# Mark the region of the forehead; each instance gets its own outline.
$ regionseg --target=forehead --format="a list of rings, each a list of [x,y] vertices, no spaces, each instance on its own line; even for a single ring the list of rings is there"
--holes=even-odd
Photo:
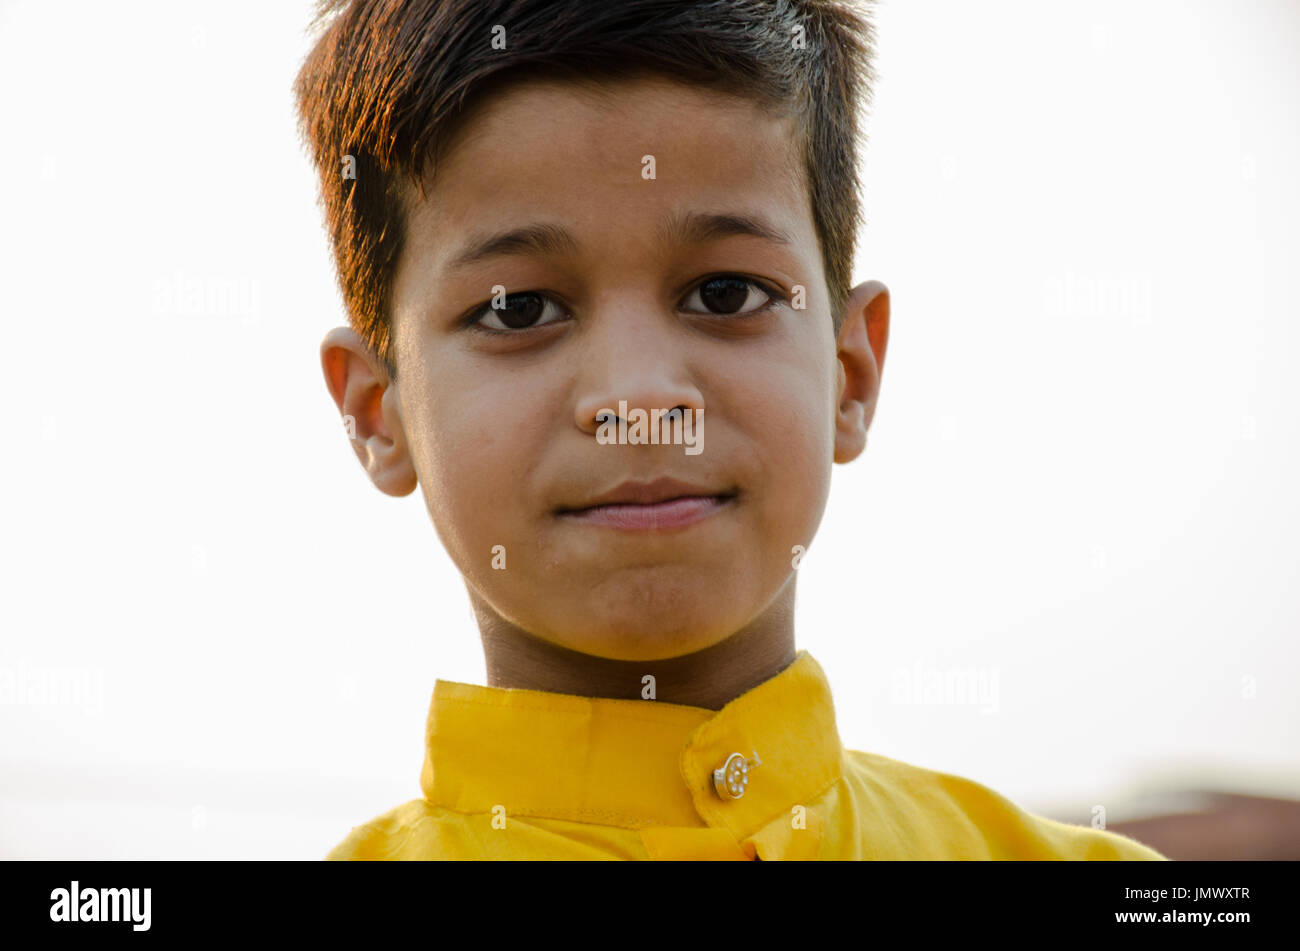
[[[560,223],[587,249],[607,258],[619,255],[643,257],[673,232],[666,225],[686,212],[745,215],[764,221],[799,242],[816,242],[797,126],[793,116],[778,115],[753,100],[655,77],[619,80],[599,87],[547,79],[527,80],[495,91],[479,102],[427,179],[424,200],[411,193],[406,246],[425,272],[450,267],[475,237],[538,222]]]

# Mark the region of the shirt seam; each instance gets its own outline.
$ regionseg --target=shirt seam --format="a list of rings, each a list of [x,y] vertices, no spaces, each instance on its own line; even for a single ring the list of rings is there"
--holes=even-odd
[[[448,704],[457,704],[488,707],[509,710],[513,705],[469,698],[459,698],[445,697],[438,699],[437,706]],[[601,713],[637,722],[657,724],[663,725],[667,722],[661,717],[647,717],[627,711],[615,710],[608,710]],[[528,704],[530,708],[544,709],[551,713],[573,716],[589,716],[591,709],[579,710],[557,709],[544,703]],[[652,703],[656,701],[625,701]],[[693,729],[703,724],[695,724]]]
[[[680,828],[698,828],[652,819],[640,818],[614,811],[593,809],[555,809],[533,805],[506,809],[507,820],[513,816],[537,819],[554,819],[579,822],[585,816],[618,821],[588,822],[584,824],[597,825],[634,831],[647,827]],[[425,798],[425,802],[434,807],[465,818],[482,817],[487,818],[492,816],[491,811],[467,810],[455,808]],[[426,814],[419,821],[432,818]]]

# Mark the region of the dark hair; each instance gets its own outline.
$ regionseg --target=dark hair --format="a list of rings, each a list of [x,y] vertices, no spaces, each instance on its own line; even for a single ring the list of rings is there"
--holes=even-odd
[[[842,0],[320,0],[313,26],[324,30],[299,71],[294,87],[301,132],[320,175],[321,195],[341,287],[352,326],[396,379],[390,344],[391,285],[404,241],[407,212],[403,174],[423,193],[425,169],[435,168],[443,150],[484,92],[527,76],[552,76],[591,83],[638,74],[654,74],[739,95],[796,118],[836,334],[850,287],[853,258],[861,215],[857,170],[860,102],[869,103],[874,79],[874,25]],[[493,48],[493,32],[498,25],[506,30],[507,48]],[[344,177],[345,157],[351,156],[355,177]]]

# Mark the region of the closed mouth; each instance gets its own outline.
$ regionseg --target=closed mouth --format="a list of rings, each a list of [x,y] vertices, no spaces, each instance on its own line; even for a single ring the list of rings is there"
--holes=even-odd
[[[669,495],[650,501],[610,501],[579,508],[560,509],[557,514],[569,521],[596,526],[627,530],[656,530],[680,528],[696,523],[728,507],[739,496],[735,489],[715,494],[683,494]]]
[[[734,486],[720,492],[712,487],[690,483],[667,477],[662,477],[649,481],[628,480],[607,491],[583,500],[580,504],[557,507],[557,514],[569,514],[614,506],[652,506],[684,499],[706,499],[727,500],[736,496],[738,491]]]

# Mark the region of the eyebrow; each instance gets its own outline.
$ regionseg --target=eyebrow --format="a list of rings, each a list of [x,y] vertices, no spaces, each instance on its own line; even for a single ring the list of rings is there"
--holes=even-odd
[[[794,244],[791,237],[759,215],[738,213],[714,213],[689,212],[668,217],[660,226],[657,236],[661,245],[686,244],[701,244],[727,237],[747,236],[786,246]],[[472,239],[450,260],[450,269],[462,268],[496,256],[519,255],[560,255],[577,253],[581,245],[568,230],[557,224],[538,223]]]

